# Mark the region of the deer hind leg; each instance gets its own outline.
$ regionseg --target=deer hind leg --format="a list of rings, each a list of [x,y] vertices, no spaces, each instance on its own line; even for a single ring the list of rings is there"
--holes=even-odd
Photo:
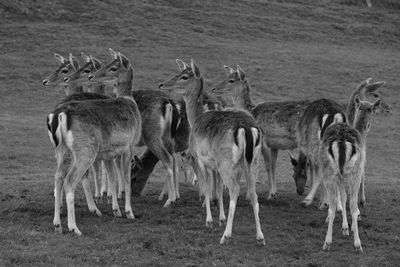
[[[322,181],[322,177],[320,173],[319,174],[319,169],[317,165],[310,161],[310,166],[313,166],[309,169],[313,171],[313,183],[310,191],[306,197],[302,202],[304,205],[309,206],[312,202],[319,187]]]
[[[128,153],[124,153],[126,154],[121,155],[122,175],[123,180],[125,189],[125,213],[128,219],[133,219],[135,218],[132,210],[131,203],[131,175],[130,177],[131,171],[131,155]]]
[[[271,154],[270,150],[265,143],[263,143],[261,151],[262,151],[263,159],[264,157],[265,166],[267,173],[269,184],[269,192],[267,198],[268,199],[272,199],[274,195],[274,189],[275,187],[273,182],[271,162]]]
[[[271,154],[271,171],[273,183],[273,198],[276,198],[277,193],[276,176],[275,176],[276,174],[275,169],[276,171],[276,166],[278,154],[278,149],[272,148],[270,148]]]
[[[241,174],[241,170],[232,170],[232,168],[228,169],[229,168],[224,168],[219,172],[223,180],[225,185],[227,185],[229,192],[230,199],[228,217],[226,227],[223,235],[220,240],[220,244],[227,244],[232,234],[232,230],[233,222],[237,201],[238,195],[239,197],[240,187],[239,182]]]
[[[76,224],[75,216],[74,197],[75,190],[78,183],[94,161],[95,156],[91,152],[87,151],[80,151],[79,155],[74,155],[74,160],[72,165],[65,179],[64,184],[64,188],[66,196],[67,207],[68,211],[68,227],[69,231],[73,232],[78,235],[82,234],[78,228]]]
[[[101,198],[100,191],[99,184],[98,184],[101,173],[101,165],[100,161],[96,161],[92,164],[91,168],[93,176],[95,188],[95,202],[98,203],[100,202],[100,196]]]
[[[70,166],[70,161],[69,156],[66,155],[61,153],[62,154],[57,154],[57,167],[55,175],[54,195],[55,201],[54,216],[53,223],[55,231],[59,233],[62,233],[62,228],[61,224],[60,217],[62,206],[62,196],[63,180],[68,172],[68,170]]]
[[[338,188],[339,192],[340,200],[340,205],[343,207],[341,208],[342,214],[342,235],[347,236],[349,235],[349,233],[347,217],[346,202],[347,204],[347,194],[345,188],[345,186],[341,183]]]
[[[355,249],[361,252],[363,252],[360,239],[359,237],[358,226],[358,219],[360,212],[358,208],[357,202],[358,200],[358,192],[360,184],[361,181],[355,182],[351,183],[350,184],[349,188],[350,202],[350,210],[352,218],[352,222],[351,229],[353,233],[354,237],[354,245]]]
[[[215,188],[218,201],[219,211],[219,226],[225,225],[226,223],[226,218],[224,209],[223,196],[223,186],[224,188],[223,182],[217,170],[213,170],[212,173],[213,177],[212,178],[215,182]]]
[[[118,158],[114,159],[114,167],[116,171],[118,184],[118,192],[117,197],[118,199],[122,199],[123,198],[123,194],[125,191],[125,182],[123,176],[123,168],[122,157],[116,157]]]
[[[116,172],[113,158],[109,160],[104,160],[105,165],[108,175],[108,184],[112,202],[112,209],[115,217],[120,217],[122,216],[118,203],[117,198],[116,185],[116,181],[115,176],[116,178]]]
[[[107,189],[107,175],[106,168],[104,162],[105,161],[101,161],[101,184],[100,193],[100,197],[104,197],[106,195]]]
[[[88,177],[88,171],[83,175],[82,180],[82,184],[87,202],[88,208],[91,213],[96,215],[100,217],[102,215],[98,208],[97,207],[94,201],[91,190]]]
[[[332,240],[333,224],[336,212],[336,198],[337,194],[336,185],[331,183],[327,183],[329,184],[326,184],[328,199],[329,199],[328,220],[328,228],[325,240],[323,247],[323,250],[329,250],[332,242]]]
[[[360,195],[359,202],[360,207],[364,207],[365,205],[366,200],[365,193],[365,174],[362,174],[362,175],[359,192]]]

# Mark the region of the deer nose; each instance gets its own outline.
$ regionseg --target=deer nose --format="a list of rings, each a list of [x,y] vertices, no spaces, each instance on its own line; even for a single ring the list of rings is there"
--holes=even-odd
[[[212,88],[211,91],[213,93],[217,92],[216,91],[216,88]]]
[[[67,82],[71,79],[68,77],[66,77],[63,79],[65,83],[66,82]]]
[[[43,81],[43,85],[46,86],[49,81],[46,79],[44,80]]]
[[[88,81],[89,79],[90,81],[93,80],[94,76],[95,75],[90,74],[88,77]]]
[[[163,89],[164,88],[164,84],[162,83],[159,84],[159,89]]]

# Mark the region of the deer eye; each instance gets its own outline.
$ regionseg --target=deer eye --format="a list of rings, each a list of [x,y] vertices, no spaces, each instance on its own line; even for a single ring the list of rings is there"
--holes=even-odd
[[[70,72],[66,69],[64,69],[60,72],[64,74]]]
[[[86,69],[82,72],[85,73],[90,73],[90,70],[88,69]]]
[[[182,76],[181,79],[183,80],[187,80],[189,78],[186,76]]]
[[[113,72],[117,71],[117,68],[116,67],[112,67],[111,69],[110,67],[110,71],[114,71]]]
[[[234,83],[236,81],[232,80],[229,80],[229,83]]]
[[[372,93],[373,97],[378,98],[381,96],[377,93],[373,93],[373,95]]]

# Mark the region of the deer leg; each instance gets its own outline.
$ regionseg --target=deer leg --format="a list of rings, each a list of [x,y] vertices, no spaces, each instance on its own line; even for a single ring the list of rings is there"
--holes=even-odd
[[[361,177],[362,177],[361,180],[359,193],[360,195],[359,204],[361,208],[365,207],[366,198],[365,195],[365,174],[363,173]]]
[[[107,175],[106,168],[104,162],[105,161],[101,161],[101,184],[100,195],[101,197],[105,196],[105,195],[107,191]]]
[[[354,239],[354,245],[355,249],[361,252],[363,252],[360,239],[359,237],[358,226],[358,219],[360,212],[357,205],[358,197],[358,192],[361,180],[357,182],[350,184],[350,210],[352,217],[352,222],[351,229],[353,233]]]
[[[218,172],[214,170],[213,173],[213,179],[216,179],[216,186],[219,209],[219,226],[221,226],[225,224],[226,222],[226,218],[224,210],[223,195],[223,182]]]
[[[274,199],[277,195],[277,191],[276,178],[275,173],[276,175],[275,169],[276,171],[276,166],[278,153],[278,149],[274,148],[270,148],[271,154],[271,171],[273,182],[274,189],[273,193],[273,197]]]
[[[310,165],[314,165],[310,168],[314,171],[314,177],[312,187],[306,198],[301,202],[307,206],[311,204],[315,196],[317,190],[322,181],[322,178],[319,172],[319,168],[313,163],[310,163]]]
[[[99,176],[100,172],[101,164],[99,161],[96,161],[92,164],[91,168],[93,176],[95,188],[95,202],[98,203],[99,203],[100,199],[100,189],[98,183]]]
[[[87,202],[88,208],[90,212],[100,217],[100,216],[103,216],[97,207],[93,199],[88,178],[88,171],[83,175],[82,180],[82,184]]]
[[[270,150],[264,142],[261,149],[265,164],[265,167],[266,169],[269,182],[269,192],[267,198],[268,199],[272,199],[273,197],[274,191],[274,187],[272,174],[271,169],[272,171],[271,164],[271,157]]]
[[[116,157],[118,158],[114,159],[114,167],[116,171],[118,184],[118,192],[117,197],[118,199],[122,199],[125,186],[124,187],[125,183],[123,176],[123,167],[122,158],[120,157]]]
[[[76,224],[75,216],[74,197],[75,190],[78,183],[94,161],[95,156],[91,152],[87,151],[80,151],[79,155],[74,157],[74,161],[65,179],[64,186],[66,197],[67,206],[68,214],[68,227],[69,231],[73,232],[78,235],[82,234],[78,228]]]
[[[226,227],[223,235],[221,239],[220,240],[220,244],[227,244],[232,234],[232,229],[234,216],[238,197],[240,189],[238,182],[240,178],[240,173],[236,173],[236,175],[230,177],[226,177],[230,174],[233,174],[231,170],[230,172],[220,173],[220,175],[224,178],[221,178],[225,181],[230,181],[225,183],[228,185],[230,199],[228,217]]]
[[[130,155],[126,153],[121,156],[122,170],[124,186],[126,191],[125,192],[125,213],[128,219],[135,219],[134,214],[132,210],[131,203],[131,176],[130,178],[131,170],[131,157]]]
[[[346,203],[347,201],[347,194],[345,190],[345,186],[342,184],[340,184],[338,189],[339,189],[340,200],[337,202],[340,202],[342,207],[342,235],[348,236],[349,234],[348,224],[347,217]]]
[[[323,247],[323,250],[329,250],[332,242],[332,240],[333,224],[336,212],[336,198],[337,194],[336,191],[336,187],[333,183],[330,183],[326,184],[328,195],[329,202],[328,217],[328,228]]]
[[[68,171],[70,165],[70,161],[66,155],[64,154],[56,154],[57,158],[57,169],[55,175],[55,180],[54,193],[55,201],[54,216],[53,223],[55,231],[59,233],[62,233],[62,229],[60,217],[62,205],[62,194],[63,180],[65,177]]]
[[[116,178],[115,180],[116,172],[113,158],[110,160],[104,160],[105,166],[108,173],[108,184],[112,202],[112,209],[115,217],[120,217],[122,216],[118,203],[117,199],[116,184]]]

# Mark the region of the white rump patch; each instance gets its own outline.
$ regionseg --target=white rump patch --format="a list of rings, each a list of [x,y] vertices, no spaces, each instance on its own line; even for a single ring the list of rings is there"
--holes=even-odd
[[[334,122],[332,123],[339,123],[344,122],[343,114],[339,113],[336,113],[334,116]]]
[[[354,153],[352,157],[350,157],[352,152],[352,143],[351,143],[347,141],[345,142],[346,146],[346,163],[347,161],[350,166],[353,166],[355,162],[357,159],[358,155],[357,151]]]
[[[48,134],[51,141],[54,147],[56,146],[55,141],[53,138],[53,136],[51,132],[51,131],[48,130]],[[54,115],[55,114],[51,113],[48,116],[48,125],[50,125],[51,126]]]
[[[324,129],[324,126],[326,121],[329,116],[328,114],[324,114],[322,118],[321,130],[323,127]]]
[[[253,138],[253,143],[254,147],[257,140],[259,137],[259,132],[257,128],[251,127],[251,130]],[[259,143],[258,145],[262,144],[261,143],[261,139]]]
[[[69,130],[68,132],[67,130],[66,140],[65,140],[68,147],[72,147],[73,141],[74,141],[73,134],[71,130]]]
[[[333,158],[332,156],[329,152],[328,155],[328,157],[330,161],[331,165],[336,172],[339,172],[339,164],[338,160],[339,160],[338,142],[333,142],[332,145],[331,150],[332,148]]]

